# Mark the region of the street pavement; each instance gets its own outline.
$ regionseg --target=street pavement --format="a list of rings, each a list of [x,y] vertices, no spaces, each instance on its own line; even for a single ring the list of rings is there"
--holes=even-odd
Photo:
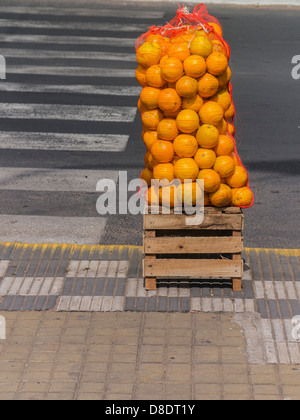
[[[176,10],[175,4],[155,3],[155,8],[141,2],[121,6],[116,2],[96,2],[74,7],[68,2],[61,3],[29,1],[4,3],[1,7],[0,52],[7,60],[7,79],[0,81],[1,100],[0,105],[1,130],[0,135],[0,217],[2,242],[15,241],[36,243],[113,244],[142,245],[142,216],[122,215],[99,216],[96,210],[97,193],[96,184],[101,178],[110,178],[117,181],[120,170],[128,171],[128,179],[138,178],[143,167],[145,148],[141,138],[141,121],[136,109],[140,88],[135,80],[135,39],[150,26],[163,24],[173,16]],[[225,7],[216,5],[208,8],[223,24],[225,37],[232,50],[233,94],[237,111],[236,127],[238,151],[249,172],[251,186],[255,195],[255,206],[245,211],[246,220],[244,233],[245,247],[297,248],[299,243],[299,118],[298,113],[299,81],[292,78],[292,57],[296,55],[299,36],[299,9]]]

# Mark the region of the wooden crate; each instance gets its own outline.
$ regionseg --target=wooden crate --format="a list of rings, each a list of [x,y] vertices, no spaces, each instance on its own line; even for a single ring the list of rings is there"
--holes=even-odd
[[[200,225],[186,225],[186,217],[193,217],[183,214],[161,214],[144,214],[144,262],[143,266],[145,283],[145,289],[150,290],[156,289],[156,281],[158,277],[166,279],[176,278],[193,279],[205,278],[224,279],[233,278],[233,291],[240,291],[242,287],[243,264],[242,260],[243,240],[242,233],[244,222],[244,216],[240,208],[232,207],[219,209],[212,207],[205,207],[204,222]]]

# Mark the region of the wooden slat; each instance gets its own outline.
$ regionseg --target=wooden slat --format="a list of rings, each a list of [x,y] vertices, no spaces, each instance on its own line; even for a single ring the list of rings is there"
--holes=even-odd
[[[147,260],[144,261],[144,273],[145,277],[171,277],[198,278],[202,277],[206,278],[209,277],[216,278],[214,277],[229,278],[242,278],[242,265],[231,260],[187,259],[156,259],[151,261]]]
[[[212,253],[216,254],[223,253],[241,253],[243,249],[243,243],[241,235],[240,237],[167,237],[145,238],[144,241],[144,250],[145,254],[203,254]]]
[[[229,214],[217,213],[215,214],[206,214],[203,223],[200,225],[186,225],[186,218],[195,216],[186,216],[181,214],[177,215],[175,214],[171,215],[157,214],[159,215],[147,214],[144,215],[144,230],[175,230],[179,229],[200,230],[204,229],[209,230],[242,230],[242,214]]]
[[[220,208],[209,206],[204,208],[204,213],[206,214],[210,213],[219,214],[241,214],[242,210],[238,207],[228,207]],[[159,206],[160,207],[155,206],[154,209],[155,209],[154,214],[163,214],[163,207]],[[145,206],[144,213],[145,214],[151,214],[151,207]],[[169,209],[169,214],[174,214],[174,209]]]

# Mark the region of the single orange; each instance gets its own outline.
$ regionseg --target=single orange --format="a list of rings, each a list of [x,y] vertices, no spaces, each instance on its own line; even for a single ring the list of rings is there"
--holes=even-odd
[[[224,116],[227,121],[232,119],[234,117],[235,113],[235,109],[233,104],[231,104],[231,105],[227,111],[225,112]]]
[[[154,158],[150,151],[147,151],[144,157],[145,166],[152,171],[154,167],[157,163]]]
[[[151,185],[151,181],[153,176],[153,172],[148,168],[145,168],[142,172],[140,177],[146,182],[148,187],[152,186]]]
[[[222,75],[218,76],[217,75],[217,80],[218,78],[220,88],[225,87],[230,82],[232,74],[231,71],[230,67],[228,66],[224,73]]]
[[[181,159],[177,159],[174,163],[174,176],[175,178],[181,180],[179,181],[190,180],[195,180],[197,177],[199,172],[199,168],[194,159],[190,158],[179,158]]]
[[[159,95],[158,98],[158,105],[161,110],[165,112],[177,112],[181,105],[181,99],[175,89],[170,88],[166,88],[166,89],[161,90]]]
[[[159,190],[158,186],[151,186],[148,190],[146,199],[149,206],[159,206]]]
[[[153,171],[153,178],[160,181],[163,180],[168,180],[170,183],[174,178],[174,167],[172,163],[160,163],[156,165],[155,164]]]
[[[225,184],[221,183],[220,188],[215,192],[209,194],[209,198],[212,205],[218,207],[223,207],[228,206],[231,204],[232,200],[232,191],[230,187]]]
[[[154,143],[151,149],[151,153],[157,163],[166,163],[171,162],[174,156],[174,148],[172,142],[169,141],[159,140],[158,141]]]
[[[215,126],[207,124],[203,124],[203,125],[199,127],[198,132],[197,130],[196,138],[200,147],[205,148],[213,148],[218,145],[219,138],[219,134],[218,130]]]
[[[202,107],[199,112],[200,119],[203,124],[216,125],[217,125],[222,121],[224,113],[223,109],[220,105],[213,101],[207,101]]]
[[[198,175],[198,179],[202,179],[204,182],[204,191],[210,193],[215,192],[220,188],[221,180],[219,174],[215,171],[211,169],[201,169]]]
[[[185,158],[193,157],[196,153],[198,149],[198,144],[196,139],[194,136],[187,134],[179,134],[175,139],[173,144],[175,153],[178,157],[187,157]]]
[[[215,76],[219,76],[223,74],[226,70],[228,66],[228,60],[226,56],[220,52],[214,51],[207,57],[206,62],[207,71]]]
[[[233,136],[235,136],[235,131],[236,133],[234,125],[232,123],[228,123],[228,132]]]
[[[184,68],[184,71],[186,75],[197,79],[205,74],[206,70],[206,64],[205,60],[202,56],[198,55],[192,55],[185,59],[185,60],[183,64]]]
[[[249,187],[243,187],[241,188],[234,188],[232,191],[232,203],[234,206],[238,206],[247,207],[251,205],[253,201],[253,194]]]
[[[166,83],[167,82],[163,79],[160,65],[153,65],[146,70],[146,83],[150,86],[157,88],[159,88],[163,87]]]
[[[177,81],[176,86],[176,90],[179,95],[184,98],[190,98],[194,97],[197,93],[198,89],[198,84],[197,80],[191,77],[187,76],[183,76]]]
[[[143,87],[147,85],[146,74],[147,69],[143,67],[140,65],[138,65],[138,66],[135,73],[136,79],[141,86],[143,86]]]
[[[147,86],[142,89],[140,96],[141,103],[148,109],[150,110],[152,109],[156,109],[158,106],[158,98],[161,92],[161,90],[153,87],[149,87]]]
[[[202,35],[195,36],[191,42],[190,45],[190,50],[192,54],[199,55],[205,58],[207,58],[213,51],[213,45],[212,43],[206,35],[200,34]]]
[[[226,135],[220,135],[218,144],[214,149],[215,152],[217,156],[231,156],[234,150],[234,143],[231,137],[230,137]]]
[[[142,117],[142,122],[145,128],[149,130],[157,130],[158,125],[160,120],[162,120],[164,117],[163,113],[158,109],[153,109],[155,110],[151,110],[143,112]]]
[[[198,114],[194,111],[189,109],[185,109],[185,110],[180,111],[176,119],[176,121],[179,131],[180,131],[184,133],[192,133],[196,131],[198,129],[199,125],[199,118]]]
[[[181,61],[177,58],[173,57],[168,57],[162,64],[161,62],[161,67],[162,75],[165,80],[169,82],[176,82],[183,74],[183,65]]]
[[[216,155],[214,151],[210,149],[199,148],[197,152],[194,157],[194,159],[200,169],[209,169],[213,167],[215,163],[216,159]]]
[[[162,120],[161,120],[158,125],[157,132],[160,139],[165,140],[171,141],[175,139],[178,135],[178,130],[177,125],[175,120],[170,118],[166,118]]]
[[[218,91],[215,95],[210,98],[211,101],[214,101],[219,104],[223,109],[225,113],[230,107],[232,103],[230,94],[226,88],[222,88],[222,89]]]
[[[227,156],[218,156],[216,159],[213,169],[217,172],[218,172],[221,178],[226,178],[230,176],[234,173],[235,169],[235,165],[234,161],[232,157],[225,155]]]
[[[160,61],[162,54],[161,48],[160,47],[157,43],[153,42],[146,42],[140,46],[137,51],[136,55],[136,59],[139,64],[144,67],[149,67],[156,64]]]
[[[223,135],[226,134],[227,130],[228,130],[227,121],[223,118],[221,121],[216,127],[218,129],[219,133]]]
[[[236,166],[235,169],[234,173],[229,177],[226,178],[228,185],[229,185],[233,188],[238,188],[242,187],[246,185],[248,180],[248,175],[246,169],[241,166]]]
[[[200,96],[204,98],[208,98],[216,94],[219,88],[219,83],[216,77],[211,74],[207,73],[206,73],[199,79],[198,84],[198,92]]]
[[[215,22],[208,22],[209,25],[213,27],[214,31],[222,38],[223,38],[223,32],[221,26]]]

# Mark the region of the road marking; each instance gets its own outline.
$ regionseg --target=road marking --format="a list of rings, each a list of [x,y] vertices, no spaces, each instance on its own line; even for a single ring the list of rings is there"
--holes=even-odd
[[[0,118],[17,119],[47,119],[68,120],[106,122],[133,122],[136,115],[136,108],[130,107],[113,107],[97,106],[75,105],[60,105],[38,104],[0,103]]]
[[[106,77],[129,78],[135,78],[135,69],[114,69],[108,68],[86,67],[50,66],[46,66],[22,65],[23,66],[15,65],[7,65],[6,71],[7,77],[12,74],[20,74],[45,75],[64,76],[68,77],[72,76],[93,77]]]
[[[10,27],[27,28],[60,29],[85,30],[109,31],[122,32],[134,32],[143,33],[148,31],[147,24],[136,23],[132,23],[120,24],[108,22],[96,22],[62,21],[58,22],[48,21],[7,19],[0,19],[1,28],[12,28]]]
[[[39,43],[44,44],[66,44],[85,45],[87,49],[89,45],[105,46],[109,45],[111,46],[115,46],[120,48],[124,47],[128,47],[133,48],[135,45],[136,38],[129,38],[121,37],[123,38],[109,37],[98,37],[78,36],[38,35],[31,35],[15,34],[17,35],[1,34],[2,39],[1,42],[4,43],[10,42],[11,43],[26,43],[35,44]]]
[[[97,134],[53,133],[25,132],[0,132],[0,149],[36,150],[49,150],[84,151],[107,152],[120,152],[125,151],[128,141],[130,135]]]
[[[82,169],[78,170],[60,169],[26,168],[0,168],[0,190],[44,191],[74,191],[95,192],[98,181],[102,179],[110,179],[117,183],[119,174],[118,171],[108,170],[88,170]]]
[[[27,58],[50,59],[81,59],[96,60],[117,61],[136,62],[136,54],[124,53],[121,52],[117,53],[112,52],[90,51],[59,51],[39,49],[19,49],[1,48],[1,55],[7,58]]]
[[[105,228],[107,217],[66,217],[10,215],[0,215],[1,235],[1,240],[5,242],[16,242],[36,244],[38,243],[43,244],[79,244],[84,245],[95,244],[99,244]]]
[[[5,92],[18,92],[41,93],[63,93],[78,94],[99,95],[122,96],[131,96],[138,97],[140,94],[142,88],[139,86],[125,86],[83,85],[46,85],[30,84],[12,83],[7,82],[3,83],[0,83],[0,91]]]
[[[30,7],[8,6],[0,6],[0,13],[10,13],[33,15],[38,15],[69,16],[78,16],[113,17],[118,17],[118,19],[126,18],[153,19],[158,19],[163,18],[165,12],[146,10],[139,10],[117,9],[105,9],[99,8],[95,9],[91,8],[87,9],[83,8],[71,8],[61,7],[57,8],[51,7],[36,7],[38,6]]]

